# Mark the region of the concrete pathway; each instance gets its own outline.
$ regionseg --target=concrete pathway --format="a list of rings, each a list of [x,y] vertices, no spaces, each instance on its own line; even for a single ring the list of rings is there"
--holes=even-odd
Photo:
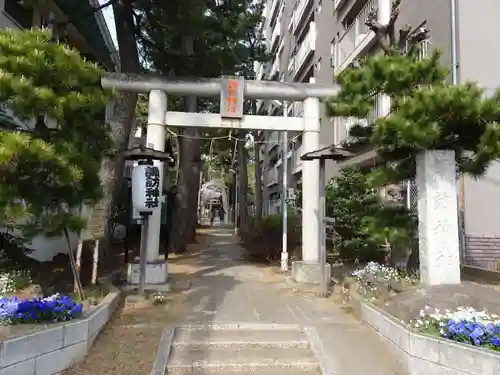
[[[313,347],[314,354],[321,359],[323,375],[405,375],[396,372],[397,366],[395,360],[380,342],[375,332],[357,321],[332,301],[313,296],[296,295],[289,290],[283,289],[278,277],[272,277],[267,268],[245,263],[242,259],[242,252],[230,230],[220,229],[213,229],[208,232],[209,236],[204,250],[184,263],[184,267],[190,267],[192,285],[184,300],[184,321],[181,329],[192,329],[197,326],[217,328],[225,324],[239,324],[255,330],[282,329],[291,329],[297,326],[306,334]],[[172,270],[180,273],[184,271],[178,266],[173,266]],[[193,341],[200,342],[199,336]],[[211,336],[216,336],[212,331]]]

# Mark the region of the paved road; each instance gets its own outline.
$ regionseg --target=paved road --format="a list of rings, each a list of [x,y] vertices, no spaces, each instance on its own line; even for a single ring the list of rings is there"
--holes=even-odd
[[[242,252],[230,230],[220,229],[211,229],[206,246],[199,256],[190,258],[183,266],[191,268],[191,288],[187,293],[185,301],[185,323],[209,324],[213,323],[299,324],[305,327],[314,327],[323,351],[328,357],[327,369],[329,373],[339,375],[397,375],[395,361],[389,352],[381,345],[376,333],[367,327],[361,324],[332,301],[311,296],[297,295],[283,289],[281,284],[270,279],[270,274],[266,268],[248,264],[242,261]],[[182,272],[177,266],[171,270]]]

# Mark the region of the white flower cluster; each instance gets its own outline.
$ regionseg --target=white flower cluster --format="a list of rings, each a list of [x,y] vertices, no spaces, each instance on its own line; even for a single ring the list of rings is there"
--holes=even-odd
[[[441,327],[448,321],[452,320],[457,323],[463,321],[472,322],[472,321],[484,324],[493,323],[498,323],[499,316],[495,314],[490,314],[485,311],[477,311],[471,307],[459,307],[454,311],[447,309],[442,312],[438,308],[433,309],[429,306],[425,306],[425,308],[421,310],[419,319],[410,321],[410,325],[415,328],[423,331],[427,330],[430,326]]]
[[[391,267],[382,265],[375,262],[369,262],[362,268],[354,271],[352,274],[355,278],[361,279],[369,275],[374,277],[379,280],[383,280],[388,281],[392,280],[396,281],[400,279],[400,275],[396,269]]]
[[[9,293],[15,292],[17,288],[18,283],[18,279],[23,278],[29,283],[31,283],[31,277],[28,271],[16,270],[12,271],[0,273],[0,295],[3,295]]]
[[[43,301],[50,302],[57,300],[60,296],[60,295],[61,294],[58,293],[54,294],[50,296],[43,298]]]
[[[153,303],[156,304],[163,304],[166,300],[166,299],[165,295],[159,292],[157,292],[153,294]]]

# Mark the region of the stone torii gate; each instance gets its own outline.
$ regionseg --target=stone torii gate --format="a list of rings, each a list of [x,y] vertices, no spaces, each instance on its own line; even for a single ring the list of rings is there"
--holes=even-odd
[[[103,75],[101,82],[103,88],[140,93],[149,93],[148,120],[146,146],[155,150],[164,151],[166,126],[195,127],[282,131],[303,131],[303,154],[320,149],[320,99],[331,97],[338,92],[338,85],[323,86],[309,83],[290,83],[267,81],[246,81],[239,77],[215,79],[168,79],[158,76],[135,74],[108,73]],[[323,277],[322,266],[329,278],[331,268],[321,263],[320,229],[322,225],[320,214],[320,169],[318,160],[303,161],[302,228],[302,262],[294,262],[292,269],[292,276],[296,282],[320,283]],[[147,240],[147,264],[146,283],[151,284],[165,283],[167,278],[167,264],[158,261],[161,214],[160,209],[156,209],[150,219]],[[278,100],[292,102],[303,101],[303,117],[285,117],[250,115],[243,114],[243,105],[244,99]],[[179,96],[214,97],[221,96],[221,110],[220,114],[210,113],[192,113],[167,111],[167,94]]]

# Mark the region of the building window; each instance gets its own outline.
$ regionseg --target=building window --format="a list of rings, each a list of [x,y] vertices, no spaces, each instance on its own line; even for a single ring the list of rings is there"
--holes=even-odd
[[[320,57],[317,62],[316,65],[316,72],[319,72],[321,69],[321,59],[322,61],[321,57]]]
[[[15,21],[24,28],[30,28],[33,24],[34,11],[32,7],[25,4],[21,4],[21,0],[5,0],[4,11]]]

